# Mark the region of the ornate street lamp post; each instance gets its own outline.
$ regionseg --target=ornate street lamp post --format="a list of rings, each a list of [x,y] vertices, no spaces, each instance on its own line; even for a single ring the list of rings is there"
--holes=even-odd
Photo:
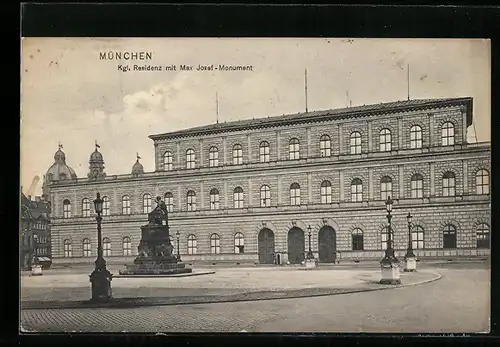
[[[33,244],[34,252],[34,260],[33,258],[34,265],[38,265],[38,236],[39,235],[35,234],[33,236],[34,246]]]
[[[95,262],[95,270],[89,275],[92,286],[92,301],[109,301],[112,297],[111,286],[112,274],[106,269],[106,262],[103,257],[102,238],[101,228],[102,216],[101,216],[103,205],[103,201],[100,197],[100,193],[97,193],[97,197],[94,201],[95,212],[96,212],[98,247],[97,258]]]
[[[380,283],[383,284],[400,284],[399,261],[396,257],[392,244],[392,223],[391,225],[392,216],[391,214],[393,205],[393,201],[390,196],[389,196],[386,202],[387,218],[388,222],[387,231],[387,245],[384,258],[380,261],[381,267],[382,277]]]
[[[311,228],[310,224],[307,229],[308,229],[308,251],[306,255],[306,258],[304,262],[306,268],[315,268],[316,266],[316,260],[312,251],[311,244],[311,237],[312,235]]]
[[[181,261],[180,254],[180,246],[179,248],[180,240],[180,233],[177,229],[176,235],[177,247],[177,260],[180,261]]]
[[[412,237],[411,233],[412,223],[412,217],[413,217],[409,212],[407,216],[408,228],[408,245],[407,252],[405,256],[406,264],[406,266],[404,270],[406,272],[411,272],[416,271],[416,256],[413,251],[412,244]]]
[[[32,273],[31,273],[33,276],[42,275],[42,267],[39,263],[38,254],[38,236],[37,234],[33,234],[33,246],[34,254],[32,268]]]
[[[306,257],[306,259],[314,259],[314,256],[311,247],[311,238],[312,234],[311,230],[311,226],[309,224],[308,229],[308,246],[309,244],[308,251]]]

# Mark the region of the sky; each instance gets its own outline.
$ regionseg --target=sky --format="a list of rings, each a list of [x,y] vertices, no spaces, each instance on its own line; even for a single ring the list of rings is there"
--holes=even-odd
[[[21,184],[25,193],[36,175],[41,178],[33,194],[40,196],[43,176],[54,161],[54,155],[60,142],[66,155],[66,162],[81,177],[87,177],[89,157],[98,141],[108,175],[130,173],[138,152],[146,172],[154,170],[154,147],[149,135],[216,123],[216,92],[219,100],[219,122],[272,116],[305,111],[304,72],[307,68],[308,109],[312,111],[347,107],[350,99],[352,106],[406,100],[408,92],[407,67],[410,68],[410,99],[474,97],[474,126],[468,129],[468,141],[490,141],[490,41],[479,39],[368,39],[316,38],[312,39],[252,38],[23,38],[21,48]],[[118,71],[119,64],[140,65],[203,64],[252,65],[252,71]],[[100,52],[153,52],[151,61],[99,60]]]

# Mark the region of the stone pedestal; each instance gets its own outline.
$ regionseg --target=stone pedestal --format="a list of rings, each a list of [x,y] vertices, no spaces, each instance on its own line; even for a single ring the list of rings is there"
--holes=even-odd
[[[142,234],[140,243],[138,247],[138,255],[133,264],[125,266],[126,270],[120,270],[119,275],[130,276],[136,275],[139,276],[161,276],[187,273],[191,273],[193,269],[185,267],[187,266],[172,254],[173,246],[170,241],[169,235],[168,216],[168,212],[164,203],[162,202],[160,197],[156,197],[158,206],[148,215],[148,224],[141,227]]]
[[[405,258],[406,262],[406,266],[404,270],[406,272],[412,272],[416,271],[416,257],[407,257]]]
[[[42,275],[42,266],[40,265],[33,265],[31,269],[31,275],[34,276],[38,276]]]
[[[401,284],[400,275],[400,266],[399,261],[388,261],[384,262],[384,261],[385,260],[381,261],[381,279],[379,283],[382,284],[387,284],[394,285]]]
[[[308,269],[312,269],[317,267],[317,264],[315,259],[305,259],[304,264],[305,268]]]

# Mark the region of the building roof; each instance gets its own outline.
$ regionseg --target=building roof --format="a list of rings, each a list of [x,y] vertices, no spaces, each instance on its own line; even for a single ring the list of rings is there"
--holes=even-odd
[[[51,210],[50,204],[46,201],[33,201],[29,199],[21,192],[21,204],[22,218],[35,219],[33,220],[39,219],[43,219],[48,220]]]
[[[155,141],[190,136],[198,136],[208,134],[272,127],[296,123],[320,122],[335,119],[344,119],[360,117],[372,114],[383,114],[441,107],[445,107],[461,105],[466,106],[467,112],[467,125],[472,125],[472,103],[473,99],[470,97],[463,97],[461,98],[423,99],[406,100],[367,105],[317,111],[306,112],[263,118],[250,119],[220,123],[191,128],[178,131],[154,135],[150,135],[149,138]]]

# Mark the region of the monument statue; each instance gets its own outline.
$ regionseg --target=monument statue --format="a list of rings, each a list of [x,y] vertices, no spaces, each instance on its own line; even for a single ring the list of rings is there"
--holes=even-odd
[[[135,259],[133,265],[126,265],[126,270],[121,270],[119,275],[125,275],[129,276],[138,275],[149,275],[153,276],[162,275],[167,275],[192,272],[192,268],[186,268],[184,264],[172,253],[174,248],[170,241],[169,233],[168,214],[168,210],[166,204],[162,201],[161,197],[156,197],[156,208],[148,214],[148,224],[141,227],[141,240],[138,247],[138,255]]]

